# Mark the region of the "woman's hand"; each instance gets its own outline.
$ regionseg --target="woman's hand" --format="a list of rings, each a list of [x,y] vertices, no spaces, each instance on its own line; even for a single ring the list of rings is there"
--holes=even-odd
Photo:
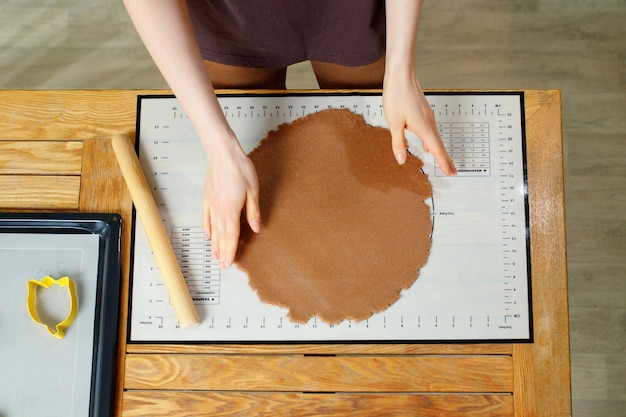
[[[386,28],[386,66],[383,89],[383,104],[385,115],[392,137],[392,146],[394,154],[399,164],[403,164],[406,159],[407,144],[404,134],[405,129],[412,131],[421,139],[424,150],[432,153],[442,172],[447,175],[454,175],[458,172],[446,150],[437,128],[434,114],[422,91],[414,72],[413,65],[415,61],[416,41],[422,7],[422,0],[388,0],[385,2],[387,23]]]
[[[237,248],[240,231],[241,212],[245,208],[247,221],[254,232],[260,232],[261,220],[259,205],[259,191],[258,180],[255,168],[252,162],[238,145],[238,142],[230,142],[236,145],[231,149],[218,153],[210,153],[205,179],[203,211],[203,220],[205,235],[211,239],[212,255],[215,259],[219,259],[221,268],[228,268],[234,260]]]
[[[404,76],[396,76],[390,73],[385,79],[383,93],[383,106],[385,115],[392,137],[392,149],[399,164],[403,164],[406,160],[407,145],[404,130],[407,129],[416,134],[421,140],[424,151],[432,153],[442,172],[446,175],[455,175],[457,172],[453,162],[448,154],[438,131],[434,114],[428,102],[423,93],[415,76],[411,74]]]

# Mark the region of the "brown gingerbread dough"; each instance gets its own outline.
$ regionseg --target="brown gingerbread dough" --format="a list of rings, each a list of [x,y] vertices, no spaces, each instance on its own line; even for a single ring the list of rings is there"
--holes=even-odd
[[[367,125],[362,117],[348,110],[331,109],[318,112],[280,126],[266,137],[249,155],[257,170],[260,188],[260,204],[263,225],[260,234],[255,234],[247,227],[242,227],[236,265],[248,274],[249,284],[257,293],[261,301],[288,308],[290,320],[303,323],[315,316],[328,323],[338,323],[346,319],[363,320],[393,304],[400,296],[400,290],[410,288],[429,255],[431,226],[430,210],[424,201],[433,193],[427,177],[421,170],[423,162],[410,154],[403,166],[397,165],[391,149],[391,137],[388,129]]]

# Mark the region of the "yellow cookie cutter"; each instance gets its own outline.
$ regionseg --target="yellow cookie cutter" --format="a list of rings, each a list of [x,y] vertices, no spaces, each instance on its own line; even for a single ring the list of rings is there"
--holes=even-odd
[[[65,334],[64,332],[72,323],[75,319],[77,311],[77,300],[75,286],[74,282],[67,276],[60,278],[56,280],[49,276],[45,276],[42,280],[28,280],[28,288],[27,305],[30,316],[34,322],[47,328],[49,333],[58,339],[63,339]],[[66,318],[61,322],[57,324],[54,329],[41,322],[37,313],[36,304],[36,288],[41,287],[48,288],[53,285],[58,285],[61,287],[67,287],[70,298],[70,309]]]

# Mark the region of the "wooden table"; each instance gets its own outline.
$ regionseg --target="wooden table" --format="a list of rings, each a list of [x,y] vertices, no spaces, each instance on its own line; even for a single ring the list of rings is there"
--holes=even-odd
[[[118,415],[132,416],[235,415],[249,416],[318,415],[375,416],[390,415],[451,416],[571,416],[569,344],[560,91],[525,91],[534,325],[534,344],[268,345],[143,345],[126,343],[131,217],[132,204],[110,146],[110,137],[119,132],[135,137],[136,95],[168,93],[163,91],[0,91],[0,211],[23,211],[116,212],[124,219],[122,242],[123,277],[116,407]]]

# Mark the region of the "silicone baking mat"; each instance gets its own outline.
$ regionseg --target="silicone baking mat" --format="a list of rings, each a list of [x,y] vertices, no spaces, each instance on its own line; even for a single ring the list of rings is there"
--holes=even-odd
[[[110,416],[115,368],[113,358],[117,334],[117,326],[119,291],[119,255],[120,217],[116,215],[68,214],[0,214],[0,356],[0,417],[31,416],[35,417],[56,416]],[[27,309],[27,282],[32,279],[39,280],[48,275],[55,279],[67,276],[75,282],[78,304],[76,319],[65,332],[65,337],[60,340],[51,336],[46,329],[30,319]],[[66,307],[68,302],[58,295],[47,297],[55,302],[50,308]],[[55,291],[52,287],[42,291]]]
[[[433,196],[428,202],[434,222],[431,253],[416,282],[389,308],[361,322],[345,321],[332,326],[315,318],[304,324],[289,322],[283,309],[260,302],[247,283],[247,276],[235,267],[220,271],[210,254],[210,242],[204,239],[201,216],[202,195],[206,156],[190,122],[174,97],[140,96],[138,115],[138,152],[202,321],[197,329],[180,329],[140,223],[134,222],[134,255],[129,342],[225,342],[229,343],[276,342],[456,342],[514,341],[527,342],[532,340],[531,291],[523,93],[456,93],[426,95],[438,120],[438,127],[459,172],[455,177],[443,177],[431,155],[423,152],[418,138],[408,133],[410,151],[425,161],[424,171],[433,185]],[[252,150],[267,133],[281,124],[323,109],[346,108],[362,115],[368,124],[386,126],[380,94],[293,94],[226,95],[218,97],[224,113],[246,151]]]

